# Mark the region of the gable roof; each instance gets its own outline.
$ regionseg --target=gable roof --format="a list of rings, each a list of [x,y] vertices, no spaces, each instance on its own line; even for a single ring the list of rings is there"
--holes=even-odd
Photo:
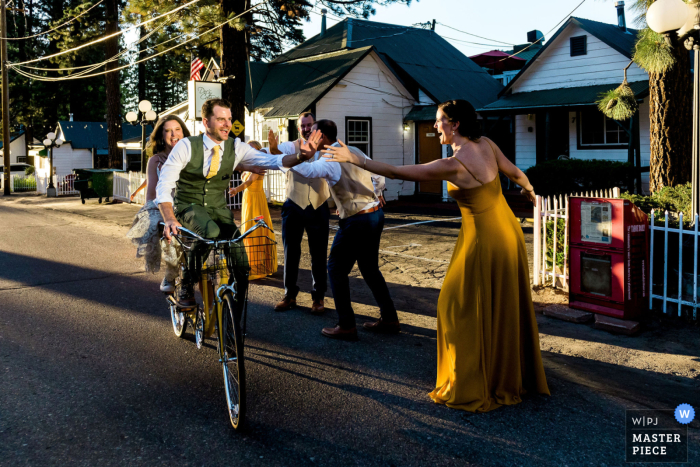
[[[24,130],[20,130],[19,133],[13,134],[11,132],[11,138],[10,142],[12,143],[26,133],[25,132]],[[4,147],[3,142],[4,141],[0,140],[0,149],[2,149]]]
[[[354,67],[357,63],[363,59],[374,49],[370,46],[359,49],[344,51],[299,59],[291,62],[271,63],[266,68],[266,77],[261,86],[254,102],[254,106],[259,109],[272,108],[265,116],[267,118],[296,116],[307,110],[317,102]],[[257,72],[262,73],[262,68],[258,68]],[[246,90],[249,94],[249,84]]]
[[[511,90],[513,85],[548,48],[566,28],[573,24],[578,26],[594,36],[624,56],[631,59],[634,51],[638,30],[628,28],[627,32],[623,32],[617,25],[610,24],[572,16],[563,24],[545,45],[541,48],[536,53],[519,72],[498,95],[503,96]]]
[[[317,35],[273,60],[272,65],[333,52],[352,50],[359,47],[374,46],[379,56],[404,82],[408,90],[417,95],[419,86],[437,103],[450,99],[466,99],[476,107],[481,107],[497,99],[498,91],[503,87],[483,69],[472,61],[434,31],[418,28],[348,18],[327,29],[323,36]]]
[[[87,122],[65,121],[59,121],[58,125],[64,136],[65,142],[69,142],[73,149],[90,149],[94,148],[98,150],[109,148],[107,130],[107,124],[104,122]],[[133,125],[126,123],[122,123],[122,140],[141,136],[141,129],[140,125]],[[146,134],[150,134],[152,128],[150,125],[146,127]]]

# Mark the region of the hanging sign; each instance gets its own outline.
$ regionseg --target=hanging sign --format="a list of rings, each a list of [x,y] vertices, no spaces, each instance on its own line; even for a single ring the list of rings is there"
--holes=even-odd
[[[215,82],[193,81],[188,81],[188,107],[189,115],[188,120],[201,120],[201,110],[202,106],[206,100],[216,98],[222,98],[222,83]]]

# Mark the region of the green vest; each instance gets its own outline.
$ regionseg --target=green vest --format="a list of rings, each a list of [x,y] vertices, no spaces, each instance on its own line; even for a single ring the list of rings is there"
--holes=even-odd
[[[191,149],[191,160],[181,172],[176,185],[175,206],[176,211],[182,210],[188,205],[198,205],[210,209],[226,208],[226,199],[225,192],[228,188],[233,172],[235,160],[235,144],[233,139],[228,139],[224,144],[224,149],[219,169],[216,175],[208,180],[203,173],[204,150],[203,135],[189,137]]]

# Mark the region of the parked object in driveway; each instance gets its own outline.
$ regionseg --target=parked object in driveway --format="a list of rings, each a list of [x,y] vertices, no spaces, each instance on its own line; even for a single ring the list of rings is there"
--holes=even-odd
[[[77,178],[74,182],[74,188],[80,192],[81,201],[84,205],[86,199],[94,198],[98,198],[98,202],[101,203],[103,198],[108,202],[113,193],[113,182],[114,172],[122,172],[122,170],[114,169],[74,169]]]

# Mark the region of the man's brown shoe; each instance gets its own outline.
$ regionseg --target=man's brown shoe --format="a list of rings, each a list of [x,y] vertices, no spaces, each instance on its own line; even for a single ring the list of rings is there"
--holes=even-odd
[[[398,321],[392,322],[385,322],[381,318],[374,322],[367,322],[363,324],[363,328],[366,330],[378,333],[387,334],[400,334],[400,325]]]
[[[296,299],[292,299],[284,296],[283,300],[276,304],[274,308],[274,311],[279,312],[286,311],[296,307]]]
[[[323,298],[319,300],[314,300],[311,309],[311,313],[316,314],[321,314],[325,312],[324,302]]]
[[[357,331],[355,327],[346,330],[341,328],[339,325],[333,328],[322,328],[322,334],[327,337],[335,339],[350,341],[358,341]]]

